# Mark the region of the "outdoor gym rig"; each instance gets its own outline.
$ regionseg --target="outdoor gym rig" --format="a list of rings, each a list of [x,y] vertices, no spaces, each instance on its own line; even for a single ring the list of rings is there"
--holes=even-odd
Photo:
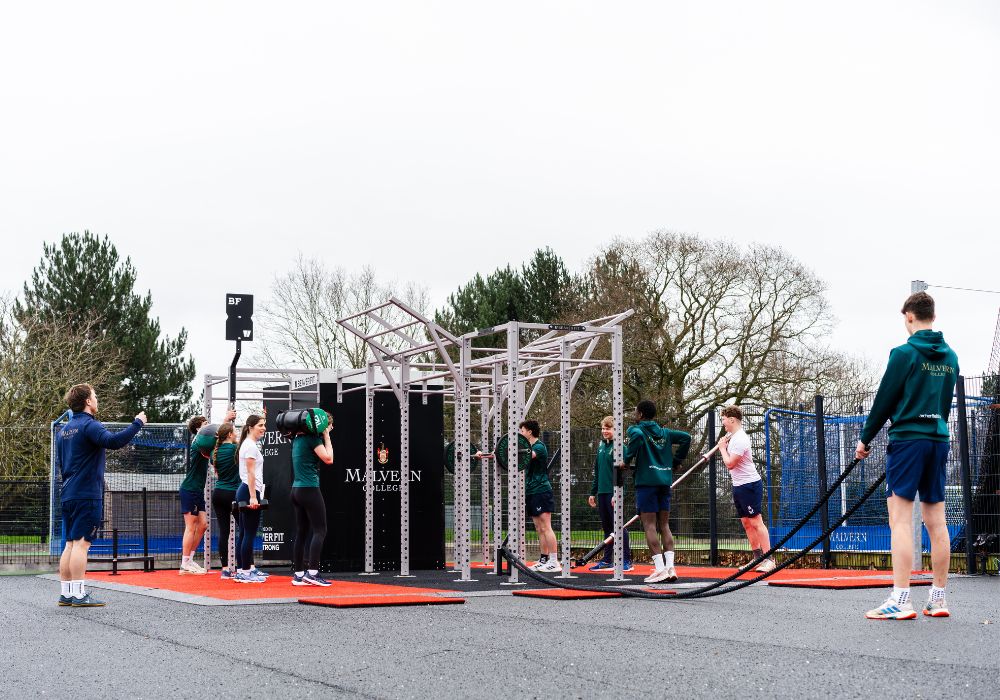
[[[508,446],[518,444],[518,425],[528,413],[546,377],[560,378],[561,559],[563,564],[562,578],[571,578],[570,475],[570,413],[572,392],[585,369],[609,367],[612,375],[612,414],[617,426],[624,425],[622,349],[622,322],[634,314],[632,310],[572,325],[525,323],[515,321],[457,336],[398,299],[390,298],[387,302],[337,321],[366,344],[372,357],[363,369],[338,372],[337,401],[351,391],[365,391],[366,460],[365,521],[365,573],[374,573],[374,397],[377,392],[392,391],[400,406],[400,576],[409,576],[409,485],[410,481],[409,396],[439,394],[454,407],[455,538],[453,559],[461,581],[471,581],[471,410],[474,405],[480,408],[480,444],[486,447],[505,434]],[[502,493],[499,468],[489,469],[490,460],[483,460],[481,469],[482,517],[482,557],[485,564],[493,562],[493,543],[503,530]],[[520,453],[509,449],[507,475],[508,497],[508,538],[521,560],[526,552],[524,475]],[[615,568],[612,580],[623,580],[623,550],[620,536],[623,526],[622,485],[615,486]],[[610,342],[610,359],[595,359],[594,354],[602,340]],[[614,462],[622,462],[623,446],[620,429],[614,439]],[[479,340],[499,336],[507,341],[500,347],[476,345]],[[363,378],[364,386],[344,388],[344,381]],[[511,566],[508,584],[518,584],[518,568]],[[506,432],[502,410],[506,401]],[[366,333],[361,327],[378,329]]]

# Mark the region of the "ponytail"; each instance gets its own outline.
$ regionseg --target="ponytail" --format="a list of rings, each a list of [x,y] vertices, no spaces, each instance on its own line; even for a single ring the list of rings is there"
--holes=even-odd
[[[244,441],[248,436],[251,429],[264,419],[261,415],[251,414],[247,419],[242,429],[237,448],[238,452]]]
[[[217,456],[217,452],[219,448],[234,432],[234,427],[232,423],[224,423],[219,428],[216,435],[216,440],[212,455],[212,462],[218,475]]]

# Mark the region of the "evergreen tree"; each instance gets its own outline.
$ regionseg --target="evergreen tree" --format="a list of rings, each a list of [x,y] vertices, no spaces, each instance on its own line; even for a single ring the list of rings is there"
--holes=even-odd
[[[42,258],[23,290],[23,301],[18,302],[16,312],[20,318],[34,313],[63,319],[70,324],[74,318],[97,317],[99,321],[94,332],[120,349],[123,363],[121,394],[125,414],[105,418],[130,420],[136,411],[145,410],[151,422],[181,421],[191,412],[192,382],[195,376],[194,360],[184,354],[187,336],[183,328],[175,339],[162,336],[158,319],[149,317],[152,304],[151,294],[141,296],[135,292],[136,271],[128,257],[122,262],[115,247],[106,236],[99,237],[86,231],[64,235],[58,244],[44,244]]]

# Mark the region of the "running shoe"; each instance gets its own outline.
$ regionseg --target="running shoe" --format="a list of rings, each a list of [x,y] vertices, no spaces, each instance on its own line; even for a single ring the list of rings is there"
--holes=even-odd
[[[760,563],[753,571],[758,572],[764,573],[772,571],[777,567],[777,565],[773,558],[767,558]]]
[[[548,557],[546,556],[541,557],[536,563],[527,568],[531,570],[539,571],[548,561]]]
[[[909,620],[917,618],[917,614],[914,610],[910,602],[899,604],[891,595],[880,607],[869,611],[865,614],[865,618],[879,620],[885,619],[894,620]]]
[[[237,572],[233,580],[240,583],[262,583],[266,581],[266,579],[255,574],[251,571],[247,572]]]
[[[552,559],[550,558],[541,566],[537,570],[540,572],[549,572],[547,573],[562,572],[562,566],[558,560]]]
[[[926,616],[935,617],[947,617],[951,616],[944,598],[941,598],[937,600],[928,600],[923,610],[923,614]]]
[[[269,577],[270,573],[259,570],[255,565],[252,565],[250,571],[256,575],[260,577],[265,579]]]
[[[309,585],[325,587],[331,585],[331,582],[326,580],[320,575],[318,573],[314,575],[307,572],[302,579],[305,583]]]
[[[589,567],[589,571],[594,572],[610,571],[613,570],[614,566],[613,564],[605,561],[601,561]]]
[[[678,578],[675,567],[674,566],[670,566],[666,568],[667,574],[663,581],[670,583],[677,582]]]
[[[72,597],[60,595],[58,601],[58,606],[72,606]]]
[[[633,570],[633,563],[630,561],[626,561],[623,565],[623,571],[627,572]]]
[[[306,573],[301,576],[293,573],[291,584],[295,586],[303,586],[310,585],[305,579]]]
[[[181,563],[178,573],[182,575],[186,574],[203,575],[207,573],[205,569],[192,560]]]
[[[220,575],[220,579],[225,580],[234,580],[234,574],[231,570],[227,568],[222,568]]]
[[[71,598],[71,607],[100,607],[105,605],[106,602],[95,599],[88,593],[81,598]]]
[[[644,583],[658,583],[663,581],[667,578],[670,568],[665,567],[665,568],[655,571],[649,576],[644,579]]]

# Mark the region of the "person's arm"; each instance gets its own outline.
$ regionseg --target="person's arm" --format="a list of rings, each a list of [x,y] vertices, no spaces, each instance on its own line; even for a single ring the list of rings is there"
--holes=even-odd
[[[887,368],[880,383],[879,388],[873,401],[872,408],[861,432],[859,443],[867,447],[891,416],[902,396],[909,367],[904,351],[897,348],[891,352]]]
[[[143,426],[146,422],[145,412],[140,412],[129,426],[117,432],[108,431],[101,423],[96,420],[90,421],[87,427],[87,436],[90,441],[99,446],[108,449],[119,449],[127,445]]]
[[[330,436],[330,427],[328,426],[323,433],[323,444],[315,446],[314,452],[324,464],[332,464],[333,460],[333,454]]]
[[[731,436],[729,435],[723,435],[718,442],[720,456],[726,468],[731,470],[736,467],[740,457],[740,454],[732,455],[728,449]]]
[[[600,443],[598,447],[598,452],[595,456],[593,472],[594,470],[590,494],[590,499],[593,499],[597,495],[598,485],[598,473],[599,465]]]
[[[627,465],[633,461],[640,447],[642,440],[641,435],[641,431],[633,427],[629,428],[626,434],[626,439],[623,448],[623,463]]]
[[[247,480],[249,495],[249,507],[255,509],[259,506],[258,500],[256,494],[256,474],[255,476],[256,460],[254,457],[246,457]]]
[[[691,443],[691,434],[682,431],[670,430],[670,437],[672,444],[677,445],[677,449],[674,454],[673,467],[676,467],[683,463],[689,452]]]

